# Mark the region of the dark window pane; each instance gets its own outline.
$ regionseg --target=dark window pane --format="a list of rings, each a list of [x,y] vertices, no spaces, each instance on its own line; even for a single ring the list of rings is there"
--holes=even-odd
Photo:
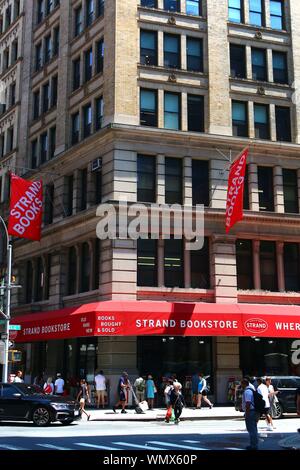
[[[277,141],[282,141],[291,142],[291,127],[290,108],[285,107],[275,106],[276,126],[276,133]]]
[[[90,284],[91,263],[90,254],[89,244],[87,243],[83,243],[81,247],[81,265],[80,288],[80,292],[86,292],[90,290],[89,284]]]
[[[88,189],[87,182],[87,169],[82,169],[84,170],[80,170],[80,210],[85,210],[87,207],[87,187]]]
[[[263,4],[262,0],[249,0],[249,21],[251,25],[260,26],[264,26],[264,17]]]
[[[180,99],[181,95],[174,93],[170,93],[164,92],[164,128],[169,129],[179,130],[181,127],[181,112]]]
[[[277,268],[276,257],[276,243],[274,242],[260,241],[260,267],[261,285],[261,289],[274,292],[274,291],[278,291]]]
[[[193,38],[187,37],[187,70],[192,71],[196,71],[203,72],[203,43],[202,39]]]
[[[271,28],[282,30],[280,29],[284,29],[284,4],[283,0],[270,0],[270,16]]]
[[[234,22],[240,23],[243,22],[243,18],[242,1],[240,0],[228,0],[228,17],[229,21]]]
[[[97,59],[96,62],[96,71],[97,73],[101,73],[103,72],[104,60],[104,43],[103,39],[97,43],[96,46]]]
[[[254,109],[255,131],[255,137],[261,139],[270,139],[269,115],[269,109],[267,105],[262,105],[254,104]]]
[[[273,51],[273,80],[275,83],[279,83],[288,84],[288,72],[287,61],[287,57],[286,53],[278,52]]]
[[[202,160],[198,160],[192,159],[192,202],[194,206],[198,204],[202,204],[208,207],[209,205],[209,162]]]
[[[196,132],[204,132],[204,97],[202,96],[192,95],[188,94],[187,98],[188,110],[188,130]]]
[[[79,113],[75,113],[77,114],[72,115],[72,134],[71,138],[72,142],[73,145],[79,142]]]
[[[157,65],[157,32],[151,31],[141,30],[140,35],[140,63],[146,65]]]
[[[182,195],[183,197],[182,190],[183,181],[182,174],[182,160],[178,158],[171,158],[165,157],[165,200],[166,204],[172,204],[176,203],[178,204],[182,204]]]
[[[72,295],[76,293],[77,275],[77,255],[76,250],[73,246],[69,249],[68,258],[68,295]]]
[[[199,288],[206,289],[210,288],[210,270],[209,247],[209,240],[206,236],[204,240],[204,245],[201,250],[196,250],[191,252],[191,288]]]
[[[180,0],[164,0],[164,6],[163,6],[165,10],[171,11],[175,11],[179,12],[180,10]]]
[[[299,244],[295,243],[284,243],[284,263],[285,285],[285,291],[291,291],[300,292],[300,261]]]
[[[85,138],[91,135],[92,117],[92,109],[90,104],[83,108],[83,137]]]
[[[201,16],[202,14],[202,0],[186,0],[186,12],[188,15]]]
[[[237,285],[238,289],[250,290],[254,288],[253,275],[253,259],[252,240],[236,240],[236,255],[237,277]]]
[[[298,185],[297,170],[283,169],[283,180],[284,202],[284,208],[285,212],[290,213],[298,213],[299,211]]]
[[[74,182],[73,175],[70,175],[65,177],[65,183],[64,204],[64,216],[71,216],[73,212],[73,190]]]
[[[46,226],[47,225],[52,224],[53,220],[54,199],[54,184],[48,184],[50,185],[46,185],[45,192],[45,217],[44,221]]]
[[[174,68],[180,69],[181,65],[180,54],[180,36],[165,33],[164,36],[164,65],[165,67]]]
[[[79,58],[74,61],[73,62],[73,91],[80,87],[80,67],[81,63],[80,58]]]
[[[247,104],[246,102],[232,101],[232,119],[233,135],[235,136],[248,137],[248,113]]]
[[[175,239],[164,240],[164,269],[165,281],[164,283],[166,287],[184,287],[184,275],[183,252],[183,241]]]
[[[137,247],[137,286],[149,286],[153,287],[157,286],[157,240],[145,239],[138,239]]]
[[[157,127],[157,90],[152,90],[140,89],[140,124],[146,126]]]
[[[273,179],[273,168],[269,167],[258,167],[258,180],[259,202],[259,211],[274,211],[274,202]]]
[[[243,207],[245,210],[249,210],[250,209],[249,198],[249,174],[248,176],[249,168],[247,164],[246,166],[245,176],[244,183],[244,192],[243,203]]]
[[[236,78],[246,78],[246,51],[245,46],[241,46],[233,44],[230,44],[230,55],[231,73],[231,77]]]
[[[252,48],[252,76],[253,80],[266,81],[267,81],[267,75],[266,56],[266,51],[263,49],[258,49]]]
[[[143,6],[151,8],[157,8],[157,0],[141,0],[141,6]]]
[[[156,158],[151,156],[138,155],[137,162],[137,200],[143,202],[156,202]]]

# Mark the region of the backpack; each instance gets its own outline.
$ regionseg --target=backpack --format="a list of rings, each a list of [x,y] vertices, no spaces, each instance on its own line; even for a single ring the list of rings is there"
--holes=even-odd
[[[266,405],[265,401],[260,393],[255,390],[249,389],[252,391],[254,400],[254,408],[257,413],[263,414],[265,411]]]

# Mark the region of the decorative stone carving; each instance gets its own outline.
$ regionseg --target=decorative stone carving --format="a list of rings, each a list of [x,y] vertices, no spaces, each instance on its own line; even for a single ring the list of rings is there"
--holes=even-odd
[[[176,25],[176,20],[174,16],[172,16],[168,18],[168,24],[175,25]]]

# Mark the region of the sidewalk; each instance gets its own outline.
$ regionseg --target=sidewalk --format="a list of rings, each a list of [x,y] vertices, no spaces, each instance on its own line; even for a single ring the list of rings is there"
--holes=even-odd
[[[134,409],[127,409],[127,414],[122,414],[119,408],[115,414],[112,409],[107,408],[103,410],[93,409],[87,409],[87,412],[91,414],[91,421],[145,421],[145,422],[154,420],[163,421],[166,413],[166,409],[160,408],[156,408],[153,410],[148,410],[143,414],[137,414]],[[200,410],[194,410],[191,408],[184,408],[180,420],[219,420],[234,419],[238,418],[243,419],[243,414],[235,410],[233,406],[229,407],[216,406],[211,409],[204,407]]]

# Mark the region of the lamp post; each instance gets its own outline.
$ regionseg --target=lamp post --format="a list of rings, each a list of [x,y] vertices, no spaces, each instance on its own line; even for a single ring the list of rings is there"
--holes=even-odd
[[[4,220],[0,215],[0,220],[4,227],[7,239],[7,282],[5,286],[6,291],[7,295],[6,300],[6,312],[0,311],[5,320],[5,330],[3,335],[2,333],[2,337],[4,344],[4,361],[2,375],[2,382],[7,382],[8,378],[8,361],[9,339],[10,313],[11,303],[11,292],[12,286],[11,282],[12,274],[12,247],[9,236],[8,231]]]

